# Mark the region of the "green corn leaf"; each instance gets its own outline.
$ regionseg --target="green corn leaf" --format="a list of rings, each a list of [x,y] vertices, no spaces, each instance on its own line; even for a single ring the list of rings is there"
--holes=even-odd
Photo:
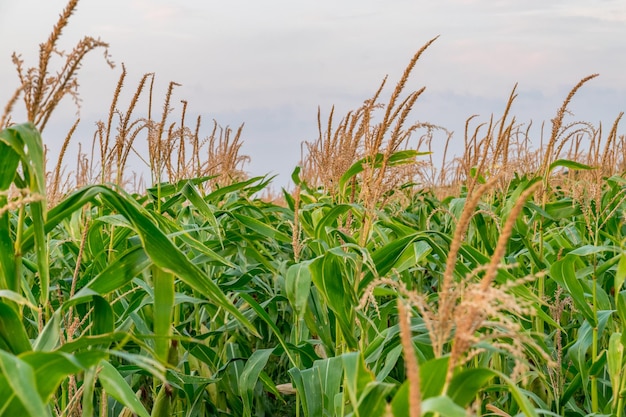
[[[618,262],[614,280],[614,290],[615,294],[619,293],[622,289],[623,284],[626,279],[626,253],[622,253],[619,257],[619,261]]]
[[[394,384],[375,381],[368,383],[363,393],[360,396],[358,406],[358,412],[354,415],[367,416],[384,416],[386,411],[387,402],[387,398],[395,388]]]
[[[410,404],[409,403],[409,382],[407,379],[400,387],[395,394],[391,402],[391,408],[393,417],[409,417]]]
[[[0,213],[0,288],[9,290],[15,293],[20,293],[20,281],[16,275],[15,266],[16,262],[15,258],[14,247],[9,220],[9,212]],[[1,210],[6,202],[6,197],[0,194],[0,208]]]
[[[291,243],[292,239],[287,235],[264,223],[254,218],[240,214],[236,213],[231,213],[231,215],[248,228],[252,230],[262,236],[285,243]]]
[[[527,396],[525,396],[514,381],[513,381],[507,376],[499,371],[491,370],[497,376],[503,380],[508,388],[509,391],[519,407],[523,414],[523,415],[531,417],[539,417],[537,411],[530,401]]]
[[[13,182],[20,162],[20,155],[8,144],[10,132],[8,131],[2,131],[0,134],[0,154],[2,157],[0,160],[0,191],[6,191]]]
[[[152,187],[151,187],[146,190],[151,197],[155,199],[157,198],[157,193],[160,192],[161,198],[168,197],[181,192],[182,189],[190,182],[195,185],[199,185],[217,177],[215,176],[204,176],[188,180],[190,179],[184,179],[177,182],[173,184],[165,183],[161,183]]]
[[[622,322],[626,322],[626,290],[624,290],[617,293],[615,295],[615,301],[617,308],[617,312]],[[626,336],[626,332],[622,332],[625,334]]]
[[[467,416],[466,410],[462,407],[455,403],[453,399],[447,396],[438,396],[429,398],[423,401],[421,405],[422,414],[434,413],[444,417],[463,417]]]
[[[299,395],[302,400],[305,416],[318,416],[335,415],[335,399],[340,393],[343,372],[342,357],[333,357],[314,362],[311,368],[300,370],[296,368],[292,368],[289,372]]]
[[[407,263],[412,257],[416,262],[423,257],[425,252],[432,250],[427,242],[420,244],[418,250],[420,253],[415,252],[413,244],[424,237],[423,233],[416,233],[394,240],[378,249],[372,255],[372,259],[375,265],[378,276],[384,276],[390,272],[396,265],[400,264],[406,267]],[[372,271],[367,271],[364,277],[359,283],[359,293],[362,293],[377,275]]]
[[[18,305],[24,306],[29,308],[34,311],[36,311],[37,307],[21,295],[11,290],[0,290],[0,299],[8,300]]]
[[[106,392],[106,393],[114,398],[133,412],[141,417],[150,417],[150,415],[124,379],[114,367],[108,362],[103,360],[99,364],[101,368],[98,377],[99,380]]]
[[[342,176],[339,180],[339,186],[343,193],[345,192],[346,184],[355,176],[364,171],[364,164],[370,164],[375,168],[381,168],[384,157],[383,153],[377,153],[373,161],[368,156],[354,163]],[[396,152],[390,155],[387,162],[388,166],[396,166],[413,162],[416,157],[430,154],[430,152],[420,152],[413,150],[405,150]]]
[[[9,289],[15,292],[19,292],[19,281],[15,275],[14,243],[11,234],[9,222],[9,213],[1,210],[0,215],[0,289]],[[6,191],[13,182],[20,162],[20,156],[12,147],[8,142],[9,137],[13,135],[9,130],[4,130],[0,132],[0,160],[0,191]],[[7,203],[7,199],[6,195],[0,194],[0,210],[4,208]]]
[[[83,189],[71,195],[53,209],[46,224],[46,231],[50,230],[60,222],[89,202],[95,202],[95,198],[99,196],[105,204],[116,210],[132,223],[133,227],[139,235],[146,253],[152,262],[164,270],[172,272],[183,281],[215,303],[223,307],[234,316],[256,336],[256,330],[243,315],[227,298],[217,284],[207,277],[194,265],[183,254],[154,223],[146,211],[134,201],[123,194],[118,193],[105,186],[91,186]],[[33,231],[29,228],[24,234],[23,252],[33,245]]]
[[[33,221],[33,226],[35,241],[35,249],[37,256],[38,275],[40,284],[40,305],[48,305],[50,280],[49,271],[49,263],[47,238],[44,230],[45,218],[45,202],[39,201],[31,203],[31,214]]]
[[[585,256],[596,254],[604,252],[617,252],[618,248],[610,246],[585,245],[584,245],[569,252],[568,255]]]
[[[387,403],[386,399],[395,387],[391,384],[378,381],[375,379],[373,373],[367,368],[360,352],[350,352],[341,356],[345,373],[344,388],[352,405],[354,416],[380,416],[384,415]]]
[[[610,376],[613,381],[613,376],[615,376],[621,380],[622,376],[620,372],[620,368],[624,365],[624,347],[623,342],[624,338],[620,332],[615,332],[610,336],[609,343],[609,347],[607,356],[607,360],[609,371]],[[619,381],[614,381],[618,383],[616,383],[611,386],[615,387],[620,387]]]
[[[0,302],[0,349],[4,348],[15,355],[32,350],[29,338],[21,319],[13,307],[3,302]]]
[[[166,272],[155,266],[152,270],[152,274],[154,285],[154,332],[156,337],[155,344],[155,351],[158,357],[165,363],[167,362],[170,341],[169,339],[172,333],[172,311],[174,304],[174,296],[175,292],[174,283],[174,274]]]
[[[273,349],[261,349],[255,351],[246,362],[239,381],[239,387],[243,401],[244,409],[244,416],[248,417],[252,417],[252,410],[255,387],[259,379],[259,375],[267,363],[269,358],[272,353]]]
[[[101,191],[101,196],[109,205],[117,210],[132,222],[143,244],[144,249],[154,264],[166,272],[173,273],[190,286],[200,292],[235,316],[241,324],[247,327],[256,336],[256,330],[243,315],[228,299],[213,280],[207,277],[194,265],[184,255],[161,231],[150,219],[146,213],[134,202],[104,187],[99,187]]]
[[[61,311],[59,308],[48,321],[41,332],[33,343],[33,349],[37,351],[50,351],[54,349],[58,346],[60,340],[62,319],[61,321]]]
[[[352,404],[356,411],[358,411],[358,406],[361,395],[365,392],[366,388],[370,383],[375,381],[374,375],[371,372],[365,365],[363,358],[360,352],[349,352],[351,353],[346,353],[341,356],[345,374],[344,387]]]
[[[424,399],[437,396],[442,395],[449,361],[449,356],[439,358],[435,358],[425,362],[419,366],[420,378],[420,385],[422,397]]]
[[[241,293],[240,295],[250,306],[255,313],[271,328],[280,344],[283,348],[289,359],[293,367],[297,365],[295,359],[290,351],[286,342],[282,336],[281,332],[272,319],[262,306],[253,299],[250,295],[245,293]]]
[[[292,383],[296,390],[301,401],[305,417],[323,416],[322,404],[319,400],[321,396],[321,392],[319,389],[319,385],[314,383],[315,374],[312,369],[301,370],[295,367],[288,371],[292,379]]]
[[[551,277],[568,292],[577,308],[592,325],[596,325],[596,318],[585,296],[585,292],[576,275],[575,265],[578,259],[578,258],[573,255],[567,255],[562,259],[552,264],[550,269]]]
[[[91,416],[95,415],[94,410],[94,396],[96,380],[96,376],[98,371],[97,367],[86,370],[84,374],[82,402],[82,411],[83,415],[87,416]]]
[[[0,382],[0,390],[3,394],[3,402],[8,405],[13,397],[17,398],[29,416],[34,417],[51,416],[37,390],[37,380],[34,369],[27,363],[18,357],[0,349],[0,368],[3,378]],[[3,387],[5,383],[8,390]],[[0,407],[1,410],[4,403]]]
[[[243,190],[252,185],[256,183],[260,183],[259,186],[263,187],[266,185],[263,185],[265,178],[264,176],[257,176],[244,181],[235,183],[227,186],[221,187],[212,192],[205,197],[205,200],[208,202],[217,203],[227,194]]]
[[[345,271],[346,260],[336,253],[329,251],[324,255],[316,259],[310,264],[310,268],[312,280],[318,290],[324,297],[330,309],[335,313],[342,331],[343,336],[347,344],[351,348],[356,348],[357,342],[354,333],[354,308],[356,305],[356,296],[347,275],[350,273]]]
[[[195,186],[190,181],[182,188],[182,193],[205,218],[212,227],[214,232],[218,237],[221,246],[223,247],[223,241],[222,230],[219,226],[213,210],[201,196]]]
[[[40,304],[47,305],[50,279],[49,274],[47,240],[44,229],[46,217],[46,188],[45,165],[43,146],[40,134],[32,123],[26,123],[9,127],[0,133],[0,141],[12,148],[12,152],[7,152],[9,160],[1,165],[0,172],[8,178],[15,178],[15,173],[11,174],[9,170],[18,168],[15,164],[15,153],[19,156],[26,185],[31,193],[39,197],[29,204],[35,243],[36,260],[40,285]],[[13,279],[9,277],[11,267],[4,267],[4,279],[10,289],[18,291],[18,276]],[[6,234],[5,224],[1,225],[2,221],[0,219],[0,242],[5,246],[10,242]],[[4,190],[11,184],[3,178],[0,189]],[[3,256],[2,262],[9,261],[8,254]],[[12,249],[9,253],[13,253]]]
[[[32,367],[35,371],[39,396],[46,402],[48,401],[60,385],[69,375],[78,373],[87,369],[95,366],[109,355],[104,351],[95,349],[89,351],[70,354],[62,352],[29,352],[20,357]]]
[[[300,178],[301,167],[300,166],[296,166],[293,171],[291,175],[291,178],[293,182],[296,186],[298,186],[302,184],[302,180]]]
[[[317,375],[317,381],[319,381],[321,392],[322,406],[328,415],[332,415],[334,410],[334,401],[336,396],[340,394],[341,381],[343,374],[342,357],[334,357],[321,360],[315,361],[312,368]]]
[[[140,274],[150,266],[150,259],[143,248],[140,245],[127,250],[111,263],[87,284],[85,288],[100,294],[104,295],[124,286]],[[75,295],[80,295],[82,290]]]
[[[454,375],[447,390],[447,396],[458,406],[465,408],[469,403],[475,399],[478,394],[495,376],[490,370],[483,368],[476,368],[474,369],[464,369]]]
[[[328,242],[328,233],[327,229],[331,227],[336,222],[338,217],[351,210],[358,209],[358,206],[354,205],[340,204],[336,205],[326,213],[322,217],[315,227],[315,235],[317,239]]]
[[[384,381],[389,375],[398,365],[398,361],[402,354],[402,346],[399,344],[391,349],[391,344],[385,348],[390,349],[386,355],[384,361],[384,365],[381,369],[376,371],[376,381]]]
[[[306,261],[290,266],[287,272],[285,283],[285,287],[286,295],[293,309],[298,320],[303,319],[305,314],[311,286],[311,274],[309,268],[310,262]]]
[[[114,322],[115,320],[112,308],[108,301],[100,295],[94,295],[92,299],[94,309],[91,332],[92,335],[105,334],[112,333],[114,330]]]
[[[551,163],[549,167],[549,173],[551,173],[554,169],[558,167],[562,167],[567,168],[573,170],[592,170],[596,168],[575,161],[563,159],[559,159]]]

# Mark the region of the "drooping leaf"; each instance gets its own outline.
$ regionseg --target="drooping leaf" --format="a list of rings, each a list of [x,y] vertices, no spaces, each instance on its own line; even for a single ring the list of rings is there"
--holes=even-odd
[[[150,415],[128,384],[116,369],[108,361],[101,361],[99,365],[101,368],[98,377],[99,380],[106,392],[106,393],[114,398],[133,412],[141,417],[150,417]]]
[[[34,369],[27,363],[18,357],[10,353],[0,349],[0,369],[9,390],[3,394],[3,399],[7,405],[14,395],[19,401],[24,410],[32,417],[50,416],[51,415],[46,406],[37,389],[37,380]],[[1,386],[0,390],[5,391]]]
[[[573,170],[591,170],[595,168],[575,161],[563,159],[559,159],[551,163],[549,167],[549,173],[553,171],[556,167],[562,167]]]

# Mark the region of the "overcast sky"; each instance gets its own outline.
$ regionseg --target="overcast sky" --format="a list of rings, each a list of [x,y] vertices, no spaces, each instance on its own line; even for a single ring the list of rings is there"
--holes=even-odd
[[[622,0],[316,0],[229,0],[81,0],[62,38],[61,47],[68,50],[84,35],[99,37],[110,44],[109,53],[118,66],[111,71],[97,51],[86,60],[80,74],[82,100],[81,127],[75,140],[90,144],[96,120],[105,118],[123,61],[128,69],[125,94],[131,95],[143,73],[155,72],[159,107],[169,81],[181,83],[171,103],[180,112],[180,99],[188,100],[190,120],[200,113],[205,121],[205,134],[209,134],[210,119],[235,127],[244,122],[244,151],[253,158],[247,169],[253,175],[272,173],[281,175],[276,184],[283,185],[300,158],[300,143],[317,137],[316,111],[319,105],[325,116],[335,104],[339,116],[359,106],[374,93],[385,74],[390,76],[389,90],[393,87],[413,54],[429,39],[441,35],[420,59],[407,89],[427,88],[413,111],[413,120],[433,122],[455,131],[456,143],[462,144],[465,118],[477,113],[484,122],[493,113],[500,116],[514,83],[518,82],[519,99],[512,109],[518,120],[539,122],[552,118],[569,90],[584,76],[600,72],[600,77],[589,82],[573,102],[574,119],[610,124],[626,106],[626,2]],[[29,65],[35,65],[39,44],[46,39],[66,0],[0,0],[0,99],[2,107],[18,83],[9,55],[18,50]],[[51,148],[62,139],[74,120],[74,109],[68,104],[46,131],[44,139]]]

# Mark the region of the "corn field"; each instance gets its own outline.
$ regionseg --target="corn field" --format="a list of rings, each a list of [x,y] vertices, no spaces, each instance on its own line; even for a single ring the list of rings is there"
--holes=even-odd
[[[200,117],[191,128],[185,121],[187,102],[178,121],[172,123],[170,102],[176,83],[170,83],[160,118],[152,112],[154,74],[145,74],[125,111],[118,100],[127,75],[124,67],[107,117],[96,126],[92,152],[81,152],[75,169],[65,165],[64,155],[76,126],[70,129],[54,168],[46,161],[46,123],[58,103],[66,96],[77,97],[79,64],[86,53],[109,46],[102,41],[85,37],[70,54],[57,53],[55,44],[78,2],[71,0],[48,40],[40,46],[39,62],[31,68],[13,55],[21,84],[7,104],[0,125],[0,416],[188,416],[393,416],[624,416],[626,391],[626,249],[626,137],[619,134],[620,113],[608,133],[587,122],[568,122],[568,105],[594,74],[575,84],[535,149],[526,126],[511,117],[517,92],[514,88],[501,118],[481,123],[467,119],[462,155],[445,156],[437,168],[433,162],[433,142],[443,135],[447,148],[456,138],[439,126],[412,122],[412,107],[424,90],[404,92],[410,73],[435,39],[419,49],[385,101],[386,78],[364,105],[337,120],[331,110],[326,124],[318,112],[319,138],[305,143],[303,159],[292,173],[293,189],[274,193],[270,176],[249,177],[243,168],[250,157],[240,154],[242,131],[213,125],[210,135],[202,139]],[[141,156],[152,178],[139,181],[127,165],[141,139],[148,143],[149,153]],[[14,123],[10,115],[22,98],[29,121]],[[62,69],[50,78],[52,56],[67,60]],[[150,106],[143,114],[136,104],[148,94]]]

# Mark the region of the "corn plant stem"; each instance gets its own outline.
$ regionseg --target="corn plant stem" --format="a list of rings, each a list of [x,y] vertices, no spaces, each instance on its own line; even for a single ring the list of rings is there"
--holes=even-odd
[[[295,346],[298,346],[301,339],[301,319],[296,315],[294,318],[294,329],[295,333],[293,335],[293,341]],[[297,389],[295,394],[296,403],[295,407],[296,411],[296,417],[300,417],[300,394]],[[297,355],[294,359],[297,367],[300,368],[302,365],[302,363],[300,355]]]
[[[358,300],[363,295],[359,293],[359,288],[361,279],[364,275],[364,265],[365,263],[362,257],[358,257],[356,262],[353,287],[354,293]],[[361,325],[362,322],[357,322],[358,324],[361,337],[358,337],[361,351],[365,351],[368,343],[367,332],[365,329],[364,325]],[[355,322],[355,330],[357,325]]]
[[[625,366],[623,367],[622,368],[622,377],[620,386],[618,390],[616,390],[616,391],[619,396],[617,403],[617,414],[616,412],[617,417],[622,417],[624,414],[624,410],[625,406],[624,401],[624,393],[626,389],[626,378],[624,377],[626,372],[626,366]]]
[[[542,301],[544,297],[545,293],[545,279],[543,275],[537,278],[537,294],[540,301]],[[544,322],[538,313],[536,316],[536,330],[538,334],[542,337],[544,336],[545,332]]]
[[[157,213],[161,213],[161,184],[159,181],[157,184]]]
[[[60,394],[56,399],[56,404],[59,410],[65,410],[68,404],[69,397],[70,393],[69,385],[69,381],[65,381],[61,384],[60,389]],[[56,415],[59,415],[58,411]]]
[[[14,268],[15,266],[14,275],[14,288],[11,289],[17,293],[21,293],[21,275],[22,255],[21,251],[23,230],[25,210],[24,206],[19,207],[16,235],[14,246],[14,255],[15,259]]]
[[[173,314],[172,321],[173,327],[177,327],[180,323],[180,319],[182,315],[181,312],[181,304],[175,304],[173,310]],[[176,290],[174,287],[174,294],[176,294]]]
[[[366,209],[364,214],[363,223],[360,231],[359,244],[362,248],[366,245],[368,236],[372,221],[371,216],[367,209]]]
[[[174,275],[155,266],[153,268],[154,302],[153,310],[154,312],[154,332],[156,337],[155,344],[155,352],[157,356],[163,363],[167,363],[168,359],[169,343],[171,334],[172,318],[175,292],[174,289]]]
[[[82,411],[84,416],[94,416],[93,397],[94,393],[96,376],[97,372],[97,368],[93,367],[85,371],[83,386]]]
[[[339,321],[336,317],[335,322],[335,329],[336,333],[335,348],[336,355],[338,356],[346,352],[344,348],[345,348],[343,340],[342,333]]]
[[[341,411],[339,416],[342,417],[346,416],[345,415],[345,410],[346,404],[349,400],[349,396],[348,395],[347,390],[344,389],[342,393],[343,400],[341,403]],[[346,386],[345,381],[345,371],[344,374],[344,382],[343,386],[345,387]]]
[[[114,252],[115,254],[114,241],[114,234],[115,226],[111,224],[110,230],[109,243],[108,248],[107,259],[109,264],[112,264],[114,262],[113,257]],[[108,302],[112,301],[113,294],[107,294],[106,293],[105,298]],[[85,224],[84,228],[87,228],[87,224]],[[86,239],[87,235],[85,234],[84,238]]]
[[[544,219],[540,217],[539,224],[539,254],[540,260],[544,265],[543,253],[544,255]],[[540,302],[543,302],[545,295],[545,280],[544,276],[537,277],[537,295]],[[536,331],[542,338],[545,333],[545,324],[540,314],[536,314],[535,319]],[[547,195],[548,177],[544,175],[544,183],[542,189],[542,210],[545,211],[547,203]]]
[[[115,251],[114,246],[114,234],[115,226],[111,225],[109,232],[109,241],[107,255],[107,260],[109,263],[113,262],[113,261],[112,257]]]
[[[102,388],[101,397],[101,408],[100,417],[107,417],[108,413],[107,412],[107,395],[105,390],[103,389]]]
[[[592,330],[592,364],[595,363],[598,357],[598,325],[597,302],[597,292],[596,288],[597,282],[596,268],[597,264],[595,254],[593,257],[594,270],[592,282],[592,305],[595,324]],[[592,413],[597,413],[599,409],[598,398],[598,378],[594,375],[590,375],[591,387]]]
[[[296,395],[296,406],[295,404],[296,412],[296,417],[300,417],[300,395],[298,391],[296,389],[295,397]]]
[[[161,174],[162,168],[160,160],[157,164],[157,179],[156,177],[157,185],[157,213],[161,213]],[[160,154],[160,144],[159,146],[159,156]]]
[[[597,257],[594,253],[592,262],[593,264],[592,287],[592,307],[595,324],[592,330],[592,366],[598,358],[598,322],[597,299]],[[598,413],[599,409],[598,398],[598,378],[594,375],[590,375],[591,387],[592,413]],[[594,246],[597,246],[599,241],[598,237],[599,225],[599,216],[597,215],[595,219],[595,232],[593,238],[593,242]]]

